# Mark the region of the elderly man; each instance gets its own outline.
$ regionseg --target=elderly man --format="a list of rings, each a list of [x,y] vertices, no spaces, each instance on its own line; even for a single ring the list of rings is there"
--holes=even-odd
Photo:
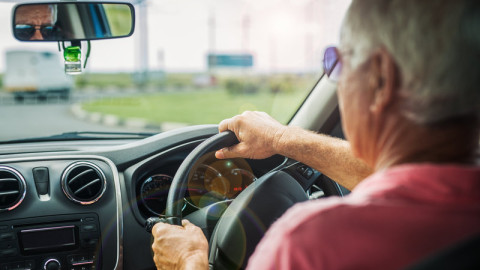
[[[57,20],[57,10],[56,5],[50,5],[42,4],[40,5],[27,5],[21,6],[16,9],[15,22],[15,35],[21,40],[52,40],[56,29],[55,24]]]
[[[345,19],[341,34],[341,47],[326,49],[327,74],[333,80],[338,80],[338,96],[347,142],[316,134],[294,127],[283,126],[264,113],[250,112],[220,122],[219,130],[233,130],[241,143],[217,152],[217,158],[241,157],[264,158],[277,153],[298,160],[316,168],[345,186],[355,189],[346,198],[332,198],[298,204],[291,209],[271,227],[256,249],[248,264],[248,269],[396,269],[406,267],[439,250],[480,233],[480,169],[476,157],[479,141],[480,70],[478,66],[480,55],[480,3],[475,0],[452,1],[448,0],[354,0]],[[185,220],[184,227],[158,224],[153,228],[155,258],[157,268],[194,269],[208,269],[207,255],[208,245],[200,229]]]

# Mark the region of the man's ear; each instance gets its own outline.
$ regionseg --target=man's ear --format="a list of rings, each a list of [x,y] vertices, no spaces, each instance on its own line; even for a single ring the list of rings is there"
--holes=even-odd
[[[370,107],[370,111],[375,114],[382,114],[388,107],[392,105],[395,99],[396,92],[398,91],[398,73],[396,64],[392,56],[383,47],[374,52],[372,56],[371,67],[372,76],[370,85],[374,91],[373,96],[372,103]]]

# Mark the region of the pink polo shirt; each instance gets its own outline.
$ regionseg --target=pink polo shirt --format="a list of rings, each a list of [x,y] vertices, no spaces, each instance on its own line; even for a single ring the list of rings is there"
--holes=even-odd
[[[248,264],[248,269],[379,269],[399,269],[417,262],[432,253],[480,232],[480,167],[443,166],[431,165],[403,165],[376,173],[360,183],[351,194],[343,198],[331,198],[303,203],[294,206],[271,227],[256,249]]]

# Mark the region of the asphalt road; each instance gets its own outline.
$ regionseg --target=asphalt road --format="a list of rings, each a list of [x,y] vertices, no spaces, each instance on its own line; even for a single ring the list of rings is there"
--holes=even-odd
[[[125,127],[113,127],[78,119],[70,112],[71,105],[77,102],[87,101],[105,97],[125,96],[139,94],[133,91],[111,92],[108,93],[104,92],[89,91],[73,94],[70,100],[65,101],[55,97],[50,98],[46,101],[38,101],[35,99],[27,99],[22,103],[15,103],[12,96],[7,93],[0,94],[0,141],[24,138],[38,137],[54,135],[66,132],[80,131],[123,132],[144,132],[149,130],[133,129],[128,129]]]

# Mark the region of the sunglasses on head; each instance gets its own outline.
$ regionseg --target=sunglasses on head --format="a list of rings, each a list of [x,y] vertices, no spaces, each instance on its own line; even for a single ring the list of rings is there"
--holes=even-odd
[[[324,72],[330,80],[335,81],[333,82],[338,82],[339,77],[341,72],[342,64],[340,60],[340,55],[338,49],[335,47],[328,47],[325,49],[323,63]]]
[[[17,37],[21,40],[27,40],[31,39],[34,35],[36,30],[40,30],[42,37],[46,40],[51,38],[56,30],[55,26],[51,25],[34,25],[22,24],[19,24],[15,25],[15,32]]]

